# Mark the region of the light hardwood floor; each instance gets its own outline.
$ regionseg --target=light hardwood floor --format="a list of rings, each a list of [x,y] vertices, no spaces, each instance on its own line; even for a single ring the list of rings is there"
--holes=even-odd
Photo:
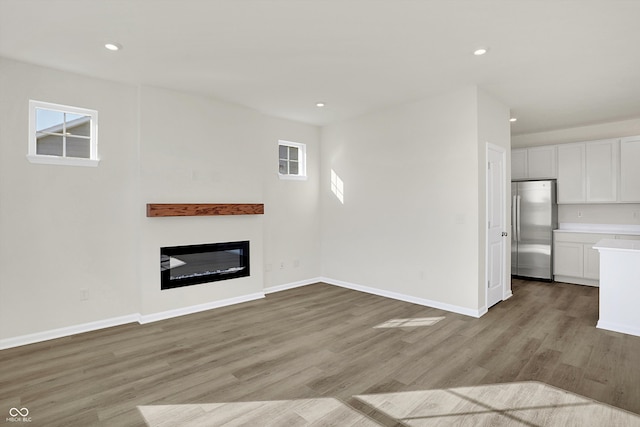
[[[188,420],[214,409],[228,414],[253,414],[254,418],[243,418],[247,425],[292,425],[317,424],[394,426],[403,424],[356,396],[533,381],[542,382],[640,415],[640,338],[594,328],[598,317],[598,288],[513,280],[513,297],[495,306],[481,319],[473,318],[323,284],[316,284],[269,295],[265,299],[144,325],[130,324],[7,350],[0,351],[0,421],[4,421],[10,408],[28,408],[32,426],[77,426],[100,425],[127,426],[171,424],[169,417],[177,407],[184,418],[175,425],[188,425]],[[445,317],[431,326],[374,328],[392,319]],[[285,405],[295,405],[311,412],[282,412]],[[220,425],[223,419],[210,419],[210,425]]]

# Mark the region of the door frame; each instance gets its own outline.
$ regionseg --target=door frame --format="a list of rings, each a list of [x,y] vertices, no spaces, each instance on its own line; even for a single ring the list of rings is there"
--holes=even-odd
[[[488,285],[489,281],[489,253],[489,229],[488,225],[489,209],[489,171],[488,167],[489,161],[489,150],[498,152],[502,157],[502,177],[503,175],[501,208],[504,216],[503,223],[504,233],[511,229],[508,225],[510,221],[510,216],[507,210],[507,184],[509,180],[507,173],[507,150],[503,147],[487,142],[486,141],[485,158],[485,220],[484,224],[485,230],[485,275],[483,284],[485,291],[485,301],[483,314],[488,311],[488,307],[489,289]],[[510,252],[510,240],[505,237],[505,241],[503,247],[501,256],[502,260],[502,273],[503,277],[502,284],[502,302],[512,296],[510,289],[510,265],[507,267],[507,252]]]

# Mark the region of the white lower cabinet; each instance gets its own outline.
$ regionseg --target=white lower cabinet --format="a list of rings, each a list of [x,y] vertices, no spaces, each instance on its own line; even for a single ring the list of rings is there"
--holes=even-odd
[[[593,244],[584,245],[584,278],[588,279],[599,280],[600,276],[600,262],[599,251],[593,248]]]
[[[554,251],[554,275],[557,276],[583,277],[584,263],[584,253],[583,244],[579,243],[567,242],[556,240]]]
[[[600,256],[598,250],[593,249],[593,246],[602,239],[615,239],[640,240],[640,235],[609,234],[561,231],[554,231],[554,281],[571,283],[594,286],[599,286],[600,270]]]
[[[615,235],[595,233],[571,232],[556,231],[554,234],[554,281],[594,286],[599,286],[599,252],[592,247],[602,239],[608,238],[613,239]]]

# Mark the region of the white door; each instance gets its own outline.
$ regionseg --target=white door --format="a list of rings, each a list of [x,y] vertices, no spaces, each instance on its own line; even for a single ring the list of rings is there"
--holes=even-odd
[[[506,191],[505,164],[505,149],[491,144],[487,144],[487,187],[486,198],[488,227],[487,234],[486,263],[487,287],[486,299],[488,308],[503,300],[507,277],[506,272],[506,232],[505,215],[506,203],[505,195]]]

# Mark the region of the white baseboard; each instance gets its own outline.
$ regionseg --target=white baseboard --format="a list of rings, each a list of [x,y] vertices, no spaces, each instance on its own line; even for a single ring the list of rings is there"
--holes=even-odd
[[[321,282],[332,285],[407,302],[448,311],[473,317],[480,317],[487,309],[474,310],[431,300],[419,298],[407,295],[375,288],[323,277],[317,277],[309,279],[286,284],[269,287],[260,292],[222,300],[145,315],[137,313],[83,324],[4,339],[0,339],[0,350],[49,340],[134,322],[144,324],[190,314],[264,298],[266,294],[282,291]]]
[[[640,336],[640,328],[627,325],[599,320],[597,323],[596,328],[603,329],[635,336]]]
[[[199,312],[263,298],[265,297],[263,292],[256,293],[202,304],[146,315],[136,313],[124,316],[56,329],[20,336],[4,339],[0,339],[0,350],[36,343],[96,330],[117,326],[124,324],[137,322],[143,324]]]
[[[0,350],[16,347],[39,342],[60,338],[77,334],[136,322],[140,319],[138,313],[97,321],[61,328],[30,334],[0,340]]]
[[[394,299],[425,306],[439,309],[473,317],[478,318],[482,315],[481,310],[476,310],[431,300],[416,297],[380,289],[346,282],[325,277],[321,277],[319,281],[329,284],[354,290]]]
[[[227,299],[200,304],[147,315],[139,315],[138,323],[144,324],[167,319],[195,313],[217,308],[228,306],[264,298],[265,294],[261,292],[240,296]]]
[[[590,286],[599,287],[599,280],[595,279],[581,278],[565,276],[558,275],[554,275],[554,282],[558,282]]]
[[[286,284],[273,286],[266,288],[263,290],[265,294],[268,294],[282,291],[299,287],[305,286],[316,283],[321,282],[322,278],[319,277],[295,282]]]

